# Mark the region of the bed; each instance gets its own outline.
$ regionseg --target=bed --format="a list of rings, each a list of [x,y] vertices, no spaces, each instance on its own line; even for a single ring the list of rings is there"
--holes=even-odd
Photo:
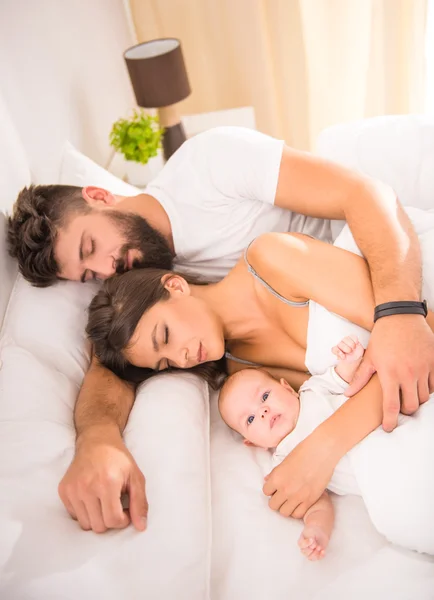
[[[57,494],[57,486],[74,453],[73,406],[89,361],[89,348],[84,335],[86,307],[96,288],[92,285],[63,282],[51,289],[34,289],[21,278],[6,251],[4,214],[0,215],[0,597],[5,600],[84,600],[91,599],[209,600],[288,600],[434,599],[434,558],[393,546],[375,530],[359,497],[336,498],[336,527],[325,561],[310,563],[300,555],[296,542],[302,525],[270,511],[260,485],[270,465],[267,452],[243,446],[217,415],[216,395],[192,375],[161,375],[141,387],[125,432],[125,441],[146,476],[150,507],[148,531],[140,534],[130,528],[101,535],[83,531],[67,514]],[[77,56],[63,55],[75,77],[53,79],[55,58],[48,59],[40,37],[32,58],[39,67],[34,110],[27,109],[22,119],[23,97],[32,65],[19,64],[25,71],[13,76],[11,67],[1,65],[2,80],[7,82],[0,98],[0,172],[1,210],[8,211],[20,188],[32,182],[102,185],[121,195],[135,192],[88,157],[105,164],[109,157],[103,141],[109,123],[132,103],[131,94],[108,100],[102,112],[87,86],[91,73],[80,71]],[[434,207],[434,121],[420,117],[387,117],[331,128],[320,135],[317,152],[390,181],[403,201],[416,193],[422,206]],[[85,15],[78,5],[66,15],[73,29],[81,32],[81,61],[90,56],[98,67],[99,85],[113,86],[113,69],[128,89],[117,54],[132,41],[120,0],[97,0]],[[20,23],[22,39],[31,40],[43,17],[33,9],[22,21],[23,1],[17,1],[0,27],[0,50],[5,54]],[[56,42],[65,17],[64,8],[52,12],[52,22],[43,44]],[[50,85],[50,99],[45,105],[37,94],[44,89],[44,77]],[[92,43],[86,37],[102,21],[104,29]],[[56,128],[45,128],[54,108]],[[24,56],[18,52],[14,59],[17,65]],[[113,41],[107,60],[107,41]],[[47,9],[55,3],[43,0]]]

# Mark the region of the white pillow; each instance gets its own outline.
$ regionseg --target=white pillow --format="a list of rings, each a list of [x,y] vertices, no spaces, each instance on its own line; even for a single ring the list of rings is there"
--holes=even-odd
[[[141,190],[123,181],[109,172],[86,156],[78,151],[70,142],[66,142],[64,148],[59,181],[58,183],[68,185],[74,185],[82,187],[89,185],[101,187],[115,194],[126,196],[133,196],[142,193]]]
[[[6,317],[0,343],[0,526],[2,532],[0,548],[0,571],[8,572],[10,556],[19,568],[20,576],[0,582],[0,597],[25,597],[32,590],[32,597],[48,597],[55,573],[57,589],[67,589],[72,598],[102,596],[108,600],[116,600],[127,581],[132,590],[143,589],[149,596],[170,600],[175,597],[201,600],[208,596],[210,551],[209,445],[208,387],[191,374],[161,375],[142,385],[125,433],[126,442],[146,476],[150,507],[148,532],[139,534],[130,527],[125,531],[98,536],[81,531],[76,523],[69,518],[58,497],[57,486],[72,459],[74,448],[73,410],[77,394],[89,362],[89,348],[85,339],[86,307],[99,284],[60,282],[49,289],[34,288],[18,275]],[[45,552],[30,551],[44,546]]]
[[[317,140],[317,151],[319,155],[387,183],[393,187],[402,205],[430,210],[434,208],[433,194],[434,184],[434,117],[426,115],[387,115],[332,126],[322,131]],[[344,225],[343,221],[332,221],[332,235],[334,240]]]
[[[98,284],[93,282],[83,284],[78,282],[59,282],[49,288],[37,288],[32,286],[19,274],[11,295],[8,312],[5,318],[0,348],[5,344],[11,344],[30,353],[40,362],[63,374],[79,388],[89,363],[90,347],[86,340],[85,329],[87,318],[87,307],[98,288]]]

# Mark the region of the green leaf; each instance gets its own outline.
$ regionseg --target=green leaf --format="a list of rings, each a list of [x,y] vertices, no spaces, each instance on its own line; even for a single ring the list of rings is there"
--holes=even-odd
[[[135,161],[144,164],[148,162],[151,157],[156,156],[162,145],[162,136],[165,129],[160,127],[158,116],[147,115],[143,109],[138,110],[134,109],[131,118],[127,119],[123,118],[118,119],[112,126],[109,136],[110,145],[117,151],[123,154],[126,159]]]

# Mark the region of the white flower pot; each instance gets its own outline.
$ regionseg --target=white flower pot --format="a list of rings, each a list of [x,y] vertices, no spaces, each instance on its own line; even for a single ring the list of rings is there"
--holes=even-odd
[[[144,187],[154,179],[162,168],[164,163],[161,151],[156,157],[152,157],[145,165],[134,161],[125,160],[125,170],[127,181],[131,184],[138,187]]]

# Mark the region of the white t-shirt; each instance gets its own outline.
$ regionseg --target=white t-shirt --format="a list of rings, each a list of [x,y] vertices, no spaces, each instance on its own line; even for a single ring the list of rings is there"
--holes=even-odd
[[[272,457],[273,468],[281,463],[289,453],[317,427],[334,413],[347,399],[344,392],[348,385],[335,371],[335,367],[330,367],[325,373],[311,377],[300,388],[300,410],[298,419],[294,430],[283,439],[276,448]],[[330,491],[342,495],[350,494],[361,495],[348,453],[338,463],[327,487]]]
[[[283,146],[284,142],[250,129],[235,127],[219,127],[202,133],[186,141],[169,160],[155,180],[146,188],[146,192],[156,198],[164,208],[171,222],[176,256],[175,263],[176,267],[194,274],[200,274],[210,281],[220,280],[233,267],[244,250],[255,237],[265,232],[303,232],[327,241],[331,240],[330,221],[300,215],[274,205]]]

